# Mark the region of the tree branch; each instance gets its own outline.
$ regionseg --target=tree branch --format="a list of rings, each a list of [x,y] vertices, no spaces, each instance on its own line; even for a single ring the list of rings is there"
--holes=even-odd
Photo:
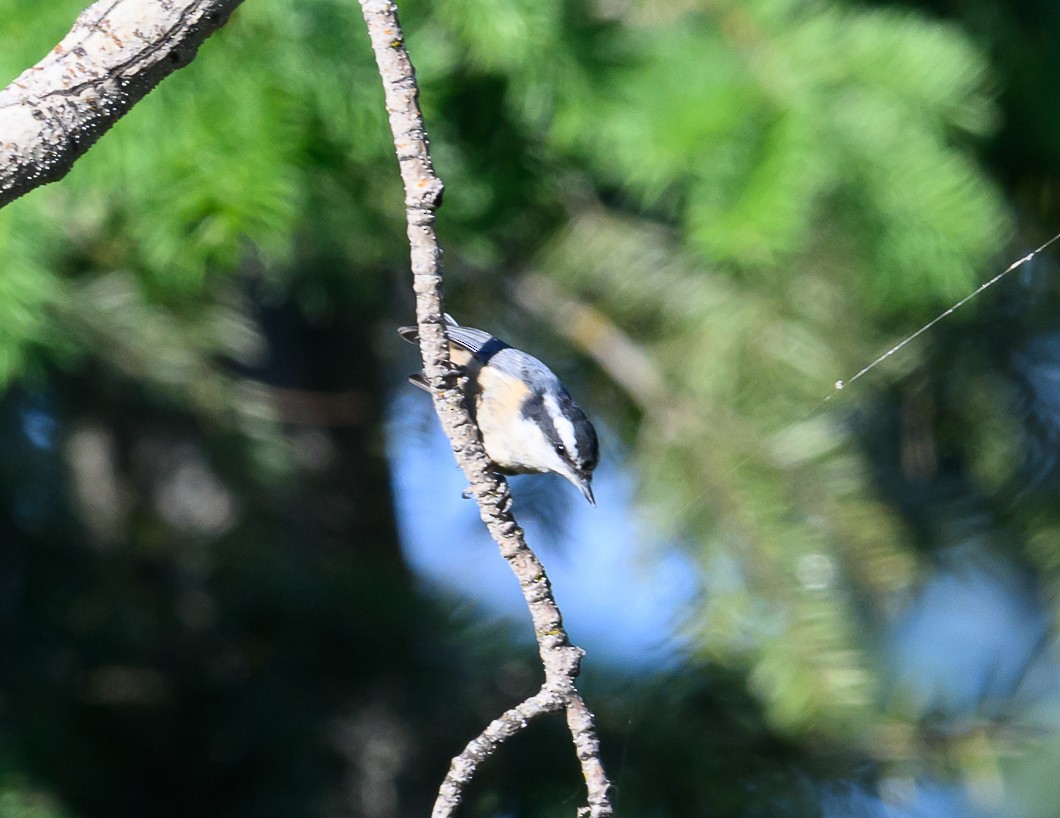
[[[463,789],[472,779],[479,765],[496,751],[500,744],[518,733],[539,716],[564,709],[565,703],[563,698],[544,686],[539,692],[497,718],[478,736],[470,741],[463,751],[452,760],[450,768],[441,786],[432,813],[432,818],[443,818],[452,814],[461,799]]]
[[[81,13],[70,32],[40,62],[25,71],[0,93],[0,208],[36,187],[62,178],[98,138],[171,72],[189,63],[206,37],[223,25],[242,0],[100,0]]]
[[[588,805],[578,815],[607,818],[613,814],[609,799],[610,785],[601,763],[593,718],[574,685],[583,651],[570,643],[544,568],[528,545],[510,509],[511,499],[506,482],[491,467],[476,428],[463,404],[459,380],[450,363],[443,322],[443,292],[439,248],[435,231],[435,212],[441,201],[443,185],[433,171],[425,128],[418,102],[418,88],[397,16],[397,5],[389,0],[359,0],[383,83],[385,100],[404,188],[418,329],[425,376],[430,386],[435,408],[479,508],[481,518],[519,581],[532,620],[546,680],[540,692],[494,721],[455,758],[441,788],[432,813],[432,818],[452,817],[461,799],[463,788],[479,766],[505,740],[540,715],[565,708],[575,748],[586,781]]]

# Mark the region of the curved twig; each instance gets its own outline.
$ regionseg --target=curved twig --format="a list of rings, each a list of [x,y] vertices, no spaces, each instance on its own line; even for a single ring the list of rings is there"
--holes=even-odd
[[[0,207],[39,186],[62,178],[72,166],[112,125],[170,73],[190,62],[205,39],[223,24],[242,0],[100,0],[81,12],[70,32],[41,60],[0,91]]]
[[[479,765],[496,751],[503,742],[517,734],[536,718],[547,713],[560,711],[565,707],[565,700],[545,686],[538,693],[506,712],[489,724],[481,734],[470,741],[462,752],[453,759],[449,770],[441,786],[432,814],[432,818],[441,818],[450,814],[461,799],[463,788],[470,783]]]
[[[404,188],[417,319],[424,370],[438,416],[479,508],[481,518],[518,579],[531,616],[546,680],[540,692],[494,721],[454,759],[434,805],[432,818],[447,818],[455,813],[465,786],[480,765],[501,743],[539,715],[564,709],[586,783],[588,806],[579,810],[579,815],[607,818],[613,814],[609,799],[610,784],[603,770],[593,718],[574,685],[583,651],[570,643],[544,567],[530,548],[510,509],[511,500],[506,481],[491,469],[477,430],[464,407],[457,377],[450,364],[443,326],[443,289],[439,263],[440,253],[434,226],[443,186],[432,168],[426,132],[418,102],[418,88],[397,16],[397,5],[389,0],[360,0],[382,81],[385,99]]]

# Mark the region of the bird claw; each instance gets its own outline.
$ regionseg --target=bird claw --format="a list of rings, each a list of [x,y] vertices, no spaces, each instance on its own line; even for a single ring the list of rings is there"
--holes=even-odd
[[[441,376],[442,381],[445,388],[454,388],[460,385],[460,381],[466,377],[467,371],[465,366],[451,363],[449,367]]]
[[[507,514],[511,510],[513,502],[513,496],[509,493],[505,493],[502,491],[493,493],[493,497],[503,497],[500,509],[501,513]],[[462,491],[461,495],[462,499],[468,500],[473,498],[473,493],[470,486]]]

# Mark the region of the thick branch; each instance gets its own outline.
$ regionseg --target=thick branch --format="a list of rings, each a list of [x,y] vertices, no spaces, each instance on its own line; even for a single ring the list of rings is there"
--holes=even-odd
[[[493,722],[454,759],[432,812],[433,818],[447,818],[455,813],[465,784],[471,780],[479,764],[507,738],[525,727],[535,716],[565,708],[575,748],[587,784],[588,808],[578,813],[600,818],[613,815],[608,796],[610,786],[599,758],[599,749],[591,716],[574,685],[583,652],[570,643],[545,570],[524,539],[523,532],[510,512],[511,500],[506,482],[492,469],[476,429],[464,405],[456,373],[451,368],[443,324],[443,289],[439,265],[440,253],[435,232],[435,212],[441,201],[442,184],[433,171],[426,133],[418,103],[418,88],[398,21],[396,5],[390,0],[360,0],[383,83],[386,103],[404,188],[421,353],[435,408],[479,508],[482,519],[518,579],[530,612],[546,679],[541,692]]]
[[[100,0],[81,13],[70,32],[39,63],[31,67],[0,92],[0,207],[41,185],[62,178],[93,143],[165,77],[192,60],[202,42],[225,22],[242,0]]]

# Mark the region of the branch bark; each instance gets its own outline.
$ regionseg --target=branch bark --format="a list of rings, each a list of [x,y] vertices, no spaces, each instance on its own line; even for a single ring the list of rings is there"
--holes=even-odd
[[[564,710],[587,788],[587,805],[577,814],[605,818],[613,814],[609,798],[610,785],[601,762],[593,718],[574,684],[584,652],[570,643],[544,567],[526,543],[523,532],[511,512],[511,499],[505,480],[492,469],[476,428],[463,404],[458,375],[450,365],[443,321],[443,286],[434,214],[441,202],[443,186],[433,169],[426,132],[418,101],[418,88],[397,15],[397,5],[389,0],[360,0],[384,89],[384,95],[404,189],[418,329],[425,374],[436,411],[485,524],[517,578],[532,619],[546,681],[539,692],[494,721],[453,760],[434,806],[431,818],[447,818],[455,813],[463,792],[481,762],[506,740],[543,714]]]
[[[41,60],[0,92],[0,208],[40,185],[61,179],[98,138],[171,72],[191,62],[203,41],[223,24],[242,0],[100,0],[81,13],[70,32]]]

